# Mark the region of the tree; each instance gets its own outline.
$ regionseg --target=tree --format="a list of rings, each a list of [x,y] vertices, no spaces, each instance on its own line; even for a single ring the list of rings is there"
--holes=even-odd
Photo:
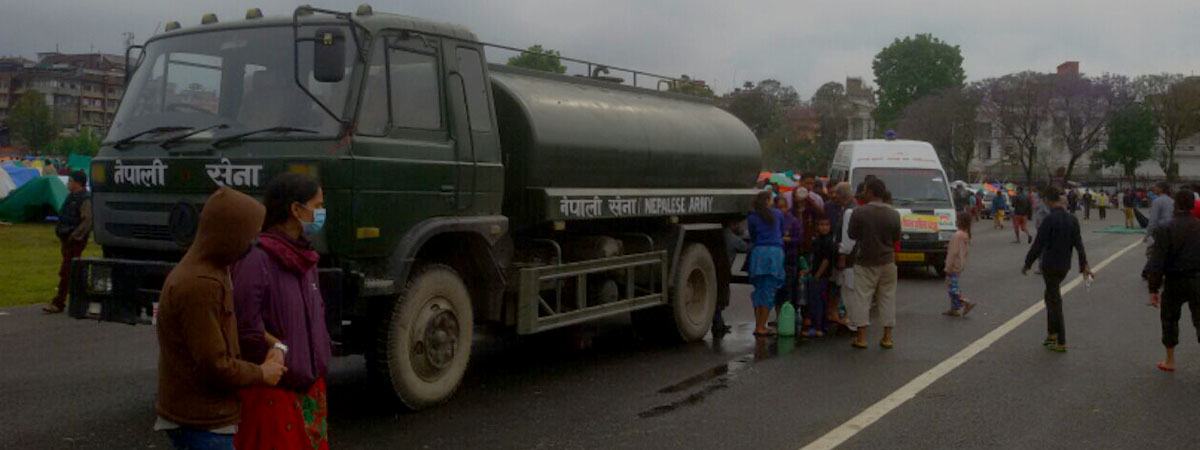
[[[1097,161],[1104,167],[1121,167],[1125,176],[1132,178],[1142,162],[1152,157],[1152,150],[1158,137],[1158,130],[1152,113],[1145,104],[1129,103],[1110,111],[1107,128],[1108,145],[1097,154]]]
[[[968,174],[970,164],[975,155],[975,137],[978,125],[976,118],[981,96],[978,90],[962,88],[946,88],[939,92],[920,98],[904,109],[898,121],[897,132],[902,137],[923,140],[933,145],[941,160],[946,164],[954,178],[965,179]]]
[[[716,99],[716,95],[708,85],[702,82],[693,81],[686,75],[681,75],[680,80],[670,84],[669,91],[689,95],[710,99]]]
[[[550,49],[545,49],[540,45],[533,45],[524,52],[517,56],[511,57],[507,60],[507,65],[561,74],[566,72],[566,67],[561,64],[561,55],[558,51]]]
[[[61,137],[57,139],[48,146],[49,153],[65,157],[71,154],[78,154],[90,156],[95,156],[97,153],[102,141],[102,134],[95,130],[90,128],[83,128],[75,137]]]
[[[813,95],[810,104],[816,113],[819,124],[819,130],[815,149],[820,158],[824,162],[831,160],[840,142],[848,136],[848,117],[850,113],[850,106],[843,84],[836,82],[827,82],[817,89]]]
[[[1070,180],[1077,162],[1082,156],[1099,146],[1104,137],[1104,131],[1111,111],[1130,99],[1129,83],[1127,78],[1117,75],[1108,75],[1098,78],[1093,78],[1078,74],[1057,74],[1048,76],[1052,89],[1048,111],[1054,134],[1063,141],[1069,154],[1064,179]]]
[[[762,80],[757,86],[747,82],[741,90],[729,94],[732,98],[727,107],[728,111],[743,121],[761,140],[781,125],[783,112],[800,104],[799,96],[791,86],[783,85],[775,79]]]
[[[1134,87],[1139,98],[1143,101],[1156,124],[1164,147],[1164,152],[1160,155],[1159,162],[1168,179],[1173,181],[1178,175],[1178,166],[1175,160],[1175,153],[1179,142],[1200,130],[1200,77],[1186,77],[1176,74],[1157,74],[1138,77],[1134,82]]]
[[[988,119],[1003,139],[1012,144],[1011,150],[1006,156],[1019,162],[1026,176],[1026,183],[1032,184],[1035,170],[1040,159],[1038,153],[1038,140],[1043,121],[1047,118],[1052,88],[1045,74],[1030,71],[1026,71],[983,81],[979,83],[983,97],[979,107],[982,115]]]
[[[966,78],[962,65],[963,59],[959,47],[950,45],[928,34],[918,34],[902,39],[896,39],[876,55],[872,64],[877,90],[878,105],[875,111],[876,121],[883,128],[892,126],[902,110],[909,104],[919,98],[949,88],[962,86]]]
[[[9,113],[8,124],[16,138],[34,152],[40,151],[56,137],[58,127],[55,121],[53,111],[45,104],[43,95],[35,90],[28,90],[14,103]]]

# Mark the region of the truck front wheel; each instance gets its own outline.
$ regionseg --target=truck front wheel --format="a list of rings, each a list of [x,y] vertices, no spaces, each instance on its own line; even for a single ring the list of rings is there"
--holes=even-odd
[[[433,264],[417,268],[400,296],[394,304],[390,316],[382,328],[377,350],[381,360],[375,367],[381,378],[387,382],[404,405],[413,410],[425,408],[445,401],[454,393],[463,377],[469,361],[473,336],[473,314],[468,290],[458,273],[448,266]]]
[[[650,337],[672,341],[694,342],[702,339],[709,331],[715,311],[718,293],[716,268],[711,252],[702,244],[693,242],[686,245],[680,256],[673,289],[670,290],[670,301],[668,306],[635,311],[633,317],[634,323],[641,333]]]

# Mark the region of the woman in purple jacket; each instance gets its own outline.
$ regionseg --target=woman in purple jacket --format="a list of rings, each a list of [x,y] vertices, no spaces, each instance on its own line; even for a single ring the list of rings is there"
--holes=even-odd
[[[267,212],[258,242],[233,268],[234,299],[243,359],[259,361],[269,357],[282,358],[288,370],[276,387],[252,387],[241,391],[242,416],[234,446],[240,450],[266,448],[328,448],[326,415],[327,409],[324,380],[331,356],[331,342],[326,326],[324,303],[319,290],[317,268],[319,254],[311,248],[310,238],[320,232],[325,220],[323,193],[317,180],[312,176],[290,173],[275,177],[267,187],[264,200]]]

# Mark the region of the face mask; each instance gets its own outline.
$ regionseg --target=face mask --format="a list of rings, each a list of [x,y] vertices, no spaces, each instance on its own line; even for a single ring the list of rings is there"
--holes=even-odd
[[[324,225],[326,217],[326,212],[325,208],[318,208],[313,210],[313,216],[314,218],[312,222],[305,222],[301,220],[301,222],[303,229],[303,233],[308,236],[312,236],[320,232]]]

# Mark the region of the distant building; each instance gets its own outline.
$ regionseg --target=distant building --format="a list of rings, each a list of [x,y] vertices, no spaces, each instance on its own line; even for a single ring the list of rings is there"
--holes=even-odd
[[[1021,164],[1010,156],[1016,153],[1015,143],[1003,136],[998,126],[988,117],[981,114],[978,119],[975,143],[975,156],[970,166],[973,179],[1024,181],[1025,176]],[[1070,153],[1064,140],[1056,134],[1049,118],[1041,124],[1037,142],[1038,153],[1034,171],[1034,180],[1045,181],[1064,172],[1069,163]],[[1077,159],[1071,181],[1090,183],[1112,183],[1124,176],[1122,167],[1092,168],[1092,157],[1107,145],[1102,141],[1097,147]],[[1181,180],[1200,181],[1200,133],[1180,141],[1175,154]],[[1142,180],[1165,179],[1165,172],[1155,158],[1143,162],[1136,172],[1136,176]],[[1080,74],[1080,62],[1068,61],[1057,66],[1055,74],[1062,76],[1076,76]],[[1166,150],[1161,141],[1155,147],[1154,154],[1158,155]]]
[[[861,77],[847,77],[845,87],[846,96],[849,103],[847,134],[846,140],[852,140],[869,139],[877,136],[873,114],[876,107],[876,101],[873,89],[865,85]]]
[[[53,110],[58,123],[67,134],[85,128],[104,130],[111,124],[124,89],[124,60],[122,56],[96,53],[82,54],[40,53],[36,62],[21,58],[0,58],[0,123],[6,123],[11,106],[28,90],[35,90],[45,96],[45,101]]]

